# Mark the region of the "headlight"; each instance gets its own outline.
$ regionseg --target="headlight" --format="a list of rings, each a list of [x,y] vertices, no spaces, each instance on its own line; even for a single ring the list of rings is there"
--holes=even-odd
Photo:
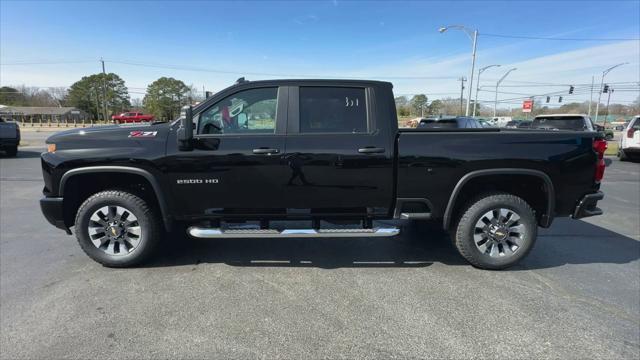
[[[56,144],[47,144],[47,152],[51,153],[56,151]]]

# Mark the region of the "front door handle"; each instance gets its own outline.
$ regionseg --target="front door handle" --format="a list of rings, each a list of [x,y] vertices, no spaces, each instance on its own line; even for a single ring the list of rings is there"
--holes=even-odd
[[[366,148],[361,148],[357,150],[359,151],[357,152],[366,154],[375,153],[384,153],[385,151],[385,149],[383,148],[371,147],[364,147]]]
[[[253,154],[267,154],[265,155],[275,154],[279,153],[279,149],[269,148],[259,148],[257,149],[253,149]]]

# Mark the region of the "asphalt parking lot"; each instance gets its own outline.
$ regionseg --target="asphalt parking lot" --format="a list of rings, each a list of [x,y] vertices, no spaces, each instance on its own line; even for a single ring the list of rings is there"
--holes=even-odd
[[[393,239],[311,239],[191,240],[179,234],[173,235],[161,255],[146,267],[133,269],[106,269],[84,255],[73,237],[49,225],[40,213],[38,201],[42,186],[39,155],[41,147],[22,148],[17,158],[0,158],[0,355],[1,359],[72,358],[392,358],[640,358],[640,165],[609,158],[603,188],[606,195],[601,204],[605,215],[583,220],[558,219],[550,230],[542,230],[535,248],[521,264],[507,271],[482,271],[467,265],[438,228],[424,224],[403,224],[403,234]]]

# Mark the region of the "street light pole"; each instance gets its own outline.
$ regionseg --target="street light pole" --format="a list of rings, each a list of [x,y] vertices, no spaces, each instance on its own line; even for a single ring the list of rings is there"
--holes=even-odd
[[[476,58],[477,42],[478,30],[476,29],[473,34],[473,41],[472,60],[472,64],[469,77],[468,92],[466,107],[465,116],[469,116],[470,108],[470,101],[472,94],[475,66]]]
[[[588,107],[588,114],[589,118],[591,116],[592,102],[593,98],[594,80],[594,76],[592,76],[592,79],[590,91],[590,99]]]
[[[506,72],[499,80],[496,84],[495,94],[494,109],[493,113],[493,117],[496,117],[497,104],[498,94],[498,88],[501,82],[513,71],[517,69],[518,68],[512,68]]]
[[[613,66],[603,71],[602,77],[601,78],[601,82],[599,90],[598,102],[596,106],[595,122],[596,124],[598,120],[599,110],[599,106],[600,104],[604,81],[605,76],[612,70],[617,67],[627,64],[628,64],[628,62],[624,62]]]
[[[461,30],[465,32],[472,42],[472,61],[469,78],[468,92],[468,96],[467,98],[465,116],[469,116],[470,106],[470,100],[472,95],[473,85],[473,81],[475,69],[476,56],[477,48],[477,44],[478,30],[472,30],[462,25],[452,25],[448,26],[439,28],[439,32],[443,33],[450,28]]]
[[[486,70],[492,67],[498,67],[502,66],[500,65],[494,64],[496,65],[491,65],[483,67],[484,68],[479,69],[478,74],[477,80],[475,100],[474,102],[472,116],[475,117],[476,115],[476,111],[478,99],[478,95],[480,88],[480,75]]]
[[[458,79],[461,83],[461,90],[460,107],[460,115],[462,114],[463,104],[463,99],[464,87],[465,89],[464,82],[467,80],[463,77],[462,77]]]

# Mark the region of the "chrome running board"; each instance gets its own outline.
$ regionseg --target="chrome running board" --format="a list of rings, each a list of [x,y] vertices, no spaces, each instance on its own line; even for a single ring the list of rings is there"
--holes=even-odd
[[[189,227],[188,230],[189,235],[196,238],[307,238],[330,237],[389,237],[398,235],[401,231],[397,228],[350,229],[289,229],[285,230],[265,229],[228,229],[193,227]]]

